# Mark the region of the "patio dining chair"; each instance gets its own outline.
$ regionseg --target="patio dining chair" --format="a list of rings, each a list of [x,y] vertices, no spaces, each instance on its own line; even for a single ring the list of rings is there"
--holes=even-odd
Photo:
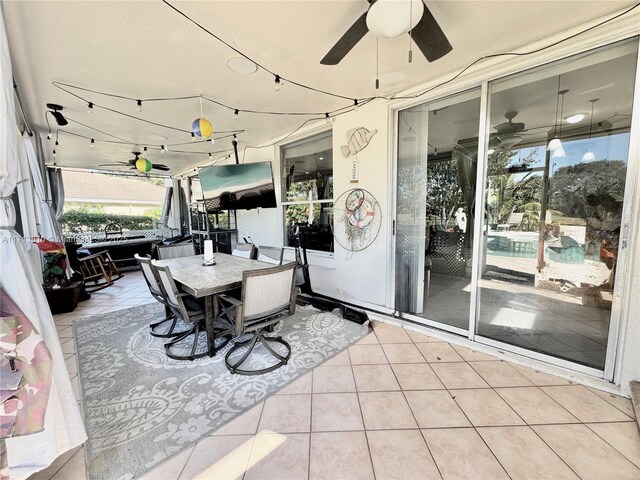
[[[180,292],[171,274],[169,267],[163,267],[156,265],[152,260],[151,265],[153,273],[157,278],[168,308],[175,317],[193,325],[190,329],[175,337],[164,345],[166,355],[170,358],[177,360],[192,360],[203,357],[209,353],[206,338],[206,330],[204,326],[204,312],[196,299],[187,293]]]
[[[278,247],[262,246],[258,248],[257,260],[276,265],[282,265],[284,251],[284,247]]]
[[[190,242],[188,243],[183,243],[168,245],[157,245],[157,255],[159,260],[171,259],[184,257],[191,256],[195,255],[194,244]]]
[[[246,340],[238,340],[225,356],[225,363],[230,372],[245,375],[257,375],[267,373],[287,364],[291,354],[291,346],[280,337],[269,337],[264,334],[264,330],[280,321],[283,317],[293,315],[295,311],[296,300],[295,279],[296,264],[292,262],[281,266],[243,272],[243,278],[241,300],[225,295],[218,295],[221,322],[227,324],[235,336],[250,334],[250,338]],[[244,367],[258,344],[262,345],[268,354],[276,358],[276,363],[266,367],[253,369]],[[260,359],[258,364],[263,365],[266,360]],[[273,344],[279,344],[278,352]]]
[[[172,312],[168,305],[158,279],[153,272],[151,262],[151,258],[145,257],[135,254],[134,257],[138,262],[141,268],[144,277],[150,292],[154,299],[163,305],[165,309],[165,317],[161,320],[154,322],[149,325],[151,335],[160,338],[170,338],[187,333],[186,331],[182,331],[176,332],[175,330],[178,323],[178,318]]]
[[[254,244],[246,243],[237,243],[232,251],[232,255],[252,259],[256,259],[257,253],[257,249]]]

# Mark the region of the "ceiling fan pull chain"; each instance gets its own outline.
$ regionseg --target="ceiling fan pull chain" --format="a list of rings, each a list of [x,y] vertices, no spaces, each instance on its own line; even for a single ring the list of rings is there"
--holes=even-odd
[[[411,25],[413,17],[412,13],[413,7],[413,1],[411,0],[410,3],[410,7],[409,26],[410,30],[409,31],[409,44],[408,59],[408,63],[412,63],[412,35],[413,29]]]
[[[375,87],[377,91],[379,88],[379,38],[380,37],[376,36],[376,74]]]

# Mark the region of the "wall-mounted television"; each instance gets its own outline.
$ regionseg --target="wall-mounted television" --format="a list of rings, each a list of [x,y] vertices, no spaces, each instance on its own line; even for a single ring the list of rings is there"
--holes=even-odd
[[[271,162],[260,162],[256,163],[234,164],[217,166],[199,167],[198,172],[206,211],[212,213],[224,210],[245,210],[257,208],[275,208],[277,205],[276,201]]]

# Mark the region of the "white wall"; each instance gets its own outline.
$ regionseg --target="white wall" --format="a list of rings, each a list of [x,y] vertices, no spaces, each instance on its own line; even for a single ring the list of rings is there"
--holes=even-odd
[[[361,188],[370,192],[379,203],[382,222],[378,236],[370,246],[359,252],[347,251],[336,242],[332,269],[326,269],[323,275],[312,276],[312,284],[319,292],[358,304],[369,304],[387,307],[388,275],[387,268],[391,237],[389,215],[389,174],[391,161],[389,153],[390,138],[388,112],[388,104],[383,101],[362,106],[359,110],[337,117],[333,124],[333,146],[334,198],[353,188]],[[347,131],[363,127],[370,131],[377,130],[367,146],[355,155],[359,163],[359,183],[355,184],[350,183],[350,179],[353,155],[345,159],[339,147],[348,143]],[[337,217],[334,220],[334,229],[344,228]]]

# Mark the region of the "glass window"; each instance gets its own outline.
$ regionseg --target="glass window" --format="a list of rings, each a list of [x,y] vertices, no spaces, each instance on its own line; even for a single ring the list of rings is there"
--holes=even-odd
[[[293,246],[292,230],[295,225],[300,226],[308,249],[333,252],[333,170],[332,147],[332,131],[327,131],[281,147],[282,169],[282,202],[284,206],[286,246]]]

